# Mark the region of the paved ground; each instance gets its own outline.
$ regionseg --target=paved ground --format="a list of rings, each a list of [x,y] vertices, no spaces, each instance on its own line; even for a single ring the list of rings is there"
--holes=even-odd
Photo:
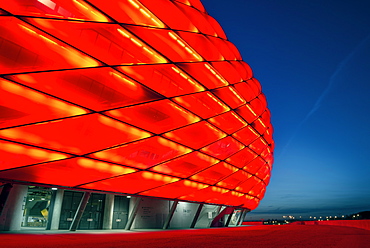
[[[139,248],[143,247],[147,248],[168,247],[222,248],[227,247],[237,248],[242,247],[259,247],[264,248],[279,247],[303,247],[307,248],[328,247],[363,248],[370,247],[370,231],[368,230],[350,227],[334,226],[292,226],[287,225],[283,226],[259,226],[205,229],[170,230],[162,231],[96,231],[89,233],[82,231],[71,232],[65,231],[51,231],[34,233],[26,232],[9,233],[7,232],[0,233],[0,248],[40,248],[48,247],[56,248],[62,247],[72,248],[109,247]]]

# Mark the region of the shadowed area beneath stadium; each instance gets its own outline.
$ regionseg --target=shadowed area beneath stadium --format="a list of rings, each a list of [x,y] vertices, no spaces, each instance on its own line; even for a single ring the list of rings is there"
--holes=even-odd
[[[363,229],[351,227],[335,226],[320,226],[318,225],[306,226],[283,225],[285,226],[257,226],[226,228],[198,229],[188,230],[146,231],[133,231],[123,232],[102,231],[86,232],[82,231],[72,232],[61,231],[32,233],[4,233],[0,234],[0,246],[4,248],[27,247],[36,247],[40,248],[45,247],[77,247],[81,248],[88,247],[149,247],[153,248],[158,247],[254,247],[366,247],[370,242],[370,231]]]

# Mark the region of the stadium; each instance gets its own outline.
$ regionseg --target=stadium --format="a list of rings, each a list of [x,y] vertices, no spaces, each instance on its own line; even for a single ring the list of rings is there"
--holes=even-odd
[[[199,0],[120,0],[110,1],[88,0],[17,0],[2,2],[0,12],[0,199],[0,230],[18,230],[22,228],[67,229],[98,229],[185,228],[239,225],[247,212],[256,208],[263,197],[271,175],[274,145],[270,113],[260,84],[236,48],[228,39],[218,22],[208,14]]]

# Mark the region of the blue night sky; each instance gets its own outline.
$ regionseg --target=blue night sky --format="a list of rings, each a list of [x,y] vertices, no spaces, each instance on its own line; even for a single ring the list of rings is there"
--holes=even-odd
[[[370,133],[370,0],[279,0],[254,0],[202,0],[207,12],[219,21],[230,41],[236,45],[247,63],[252,67],[255,76],[261,83],[272,113],[272,122],[274,126],[274,138],[276,143],[275,158],[271,181],[266,194],[259,207],[248,215],[247,220],[254,219],[282,218],[282,215],[307,216],[323,216],[349,214],[370,209],[370,167],[368,155],[370,151],[369,139]]]

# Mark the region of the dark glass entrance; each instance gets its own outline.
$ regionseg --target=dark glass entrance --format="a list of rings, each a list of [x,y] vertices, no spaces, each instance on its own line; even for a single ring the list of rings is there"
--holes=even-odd
[[[102,227],[103,212],[104,208],[105,195],[101,194],[93,193],[91,195],[83,215],[79,224],[78,229],[101,229]],[[65,191],[63,199],[61,214],[60,218],[59,229],[69,229],[81,200],[84,192],[70,191]]]
[[[124,229],[126,225],[128,219],[129,199],[125,196],[115,196],[114,203],[113,215],[113,219],[112,228],[115,229]]]

